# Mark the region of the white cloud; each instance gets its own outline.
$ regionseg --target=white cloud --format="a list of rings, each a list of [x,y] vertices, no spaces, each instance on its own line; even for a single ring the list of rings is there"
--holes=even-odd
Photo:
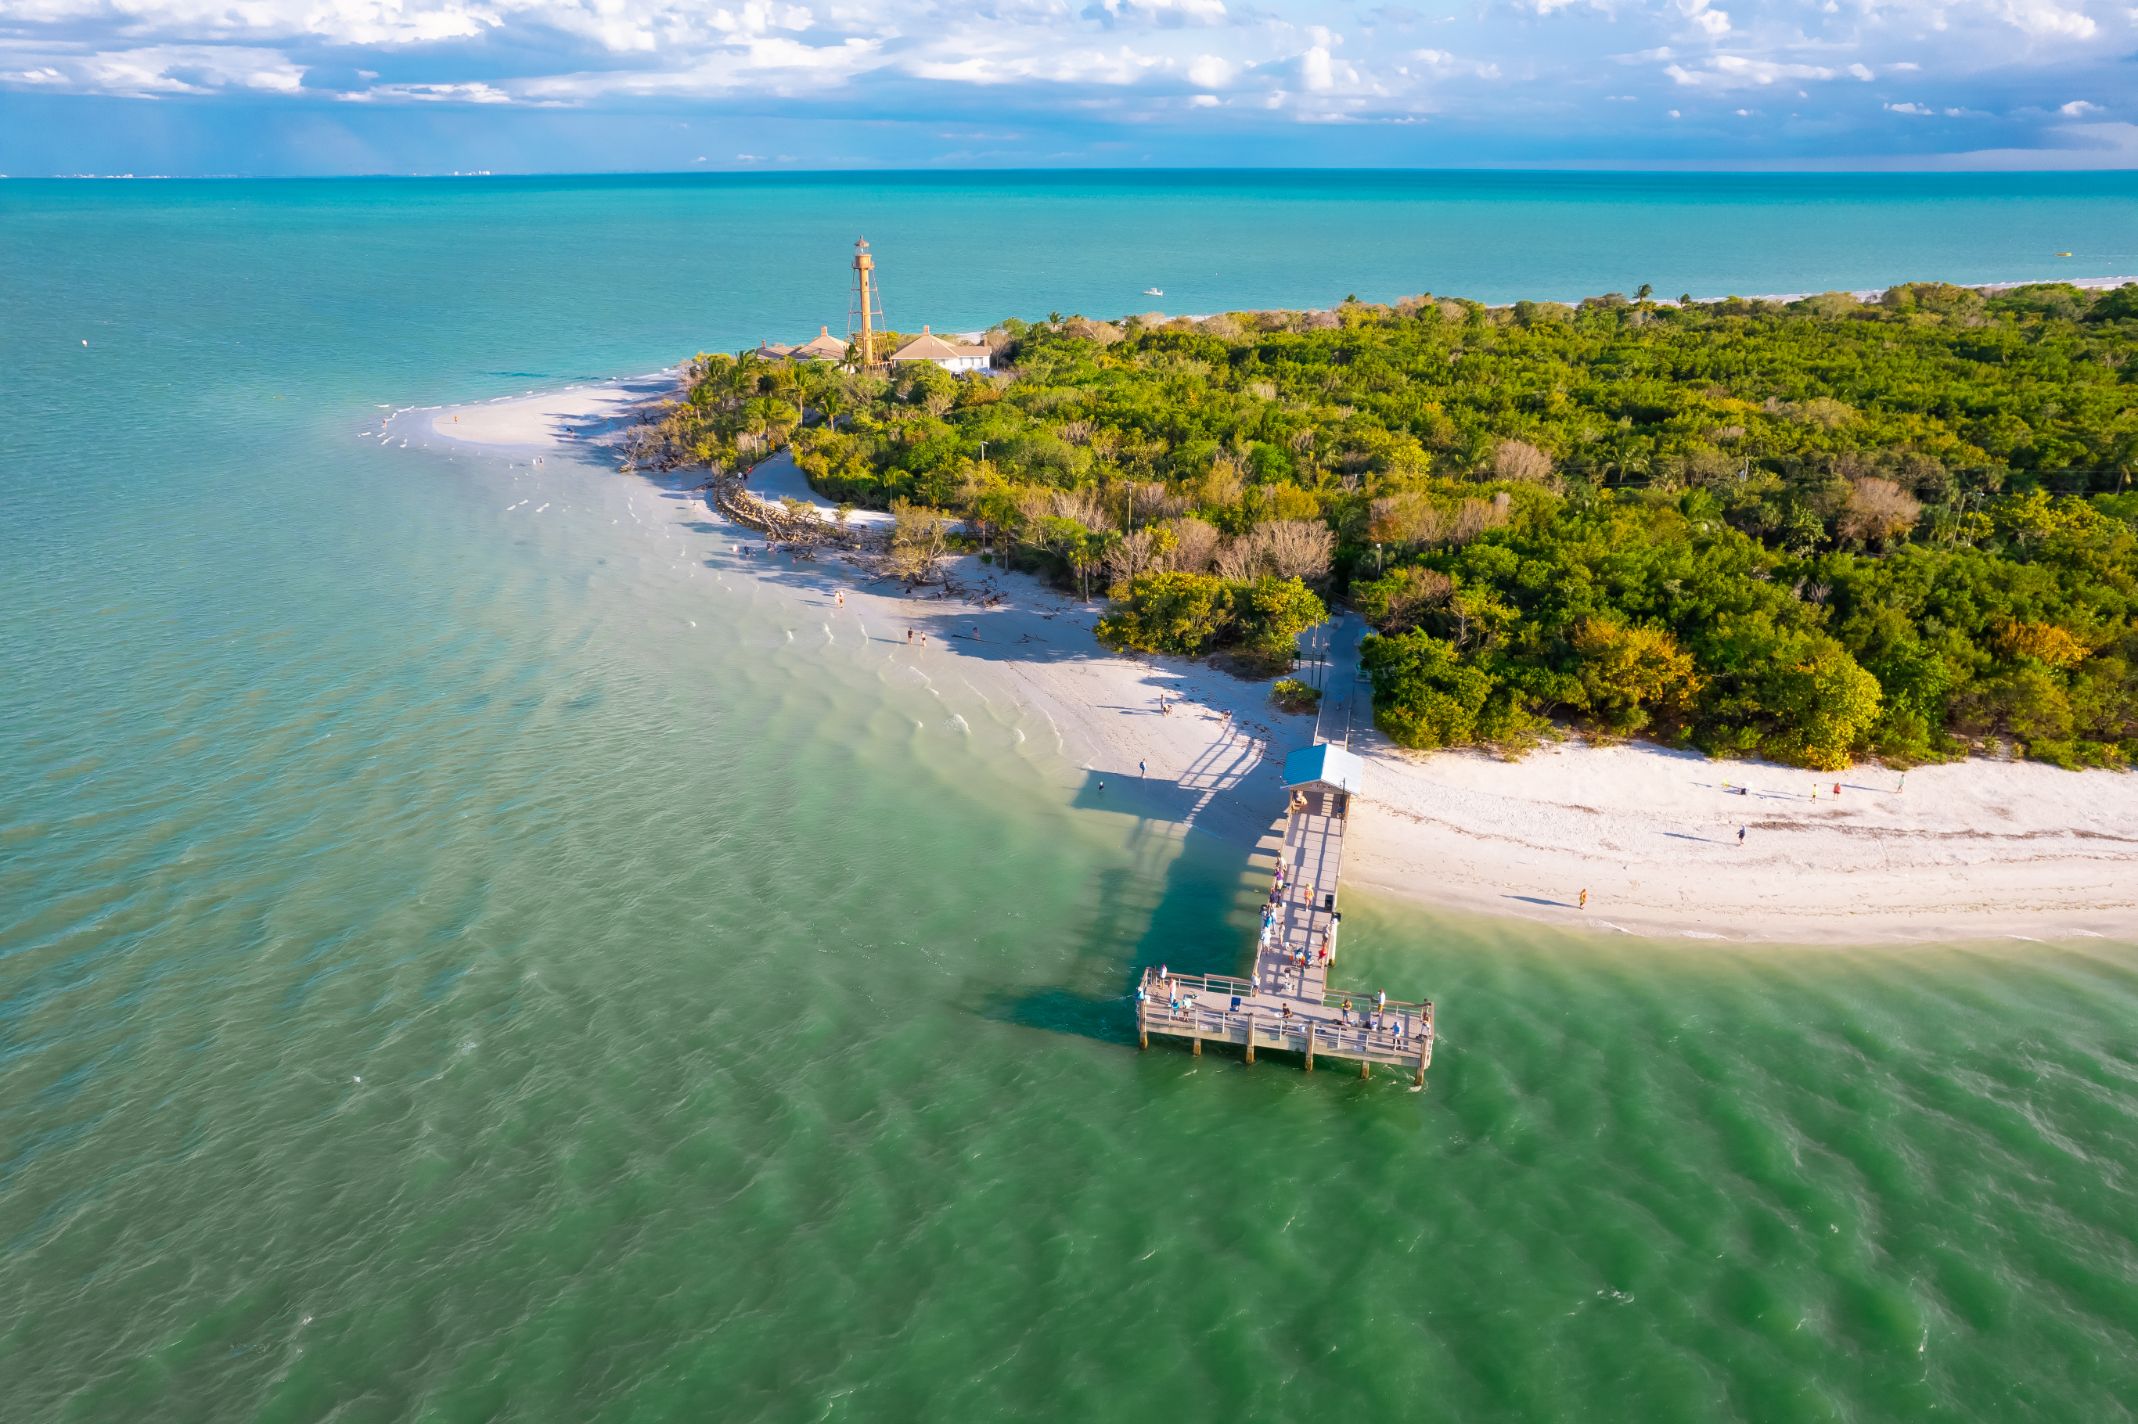
[[[1231,81],[1235,72],[1234,63],[1220,56],[1206,53],[1197,56],[1189,63],[1186,71],[1189,82],[1197,87],[1207,89],[1222,89]]]
[[[1872,79],[1872,71],[1859,63],[1840,70],[1824,65],[1775,60],[1741,53],[1716,54],[1697,69],[1675,63],[1665,66],[1664,73],[1677,85],[1694,88],[1725,89],[1768,86],[1781,81],[1823,81],[1845,76],[1861,80]]]
[[[1087,15],[1112,21],[1133,20],[1146,22],[1216,24],[1226,19],[1227,11],[1222,0],[1096,0],[1084,11]]]
[[[2099,29],[2097,22],[2082,11],[2069,8],[2052,0],[2004,0],[2003,15],[2009,23],[2031,36],[2058,39],[2092,39]]]
[[[154,98],[236,91],[292,95],[302,90],[305,70],[275,49],[238,46],[158,44],[122,50],[79,53],[43,53],[28,69],[0,72],[0,83],[143,98]]]
[[[1704,124],[1741,102],[1778,117],[1786,94],[1808,133],[1845,154],[1894,131],[1876,124],[1843,138],[1866,104],[1838,86],[1877,82],[1938,97],[1887,105],[1894,114],[1996,112],[2016,143],[2079,144],[2058,130],[2104,115],[2122,82],[2118,59],[2138,49],[2135,0],[1489,0],[1476,7],[1332,7],[1303,0],[486,0],[0,0],[0,87],[157,98],[235,93],[340,96],[375,104],[602,106],[632,100],[781,102],[792,119],[864,115],[940,123],[983,103],[1020,122],[1067,114],[1103,124],[1179,121],[1219,107],[1243,117],[1259,105],[1294,119],[1390,124],[1459,107],[1478,132],[1583,134],[1582,143],[1627,141],[1626,157],[1667,157],[1635,150],[1669,129],[1657,116],[1674,99]],[[2109,100],[2059,99],[2099,91]]]
[[[1316,45],[1311,47],[1300,56],[1300,76],[1302,87],[1309,92],[1322,92],[1333,88],[1335,83],[1335,66],[1329,51],[1324,45]]]
[[[489,84],[480,82],[435,84],[397,84],[375,85],[367,89],[341,94],[342,100],[358,102],[438,102],[480,104],[505,104],[513,102],[511,95]]]
[[[1709,37],[1718,38],[1730,32],[1732,25],[1728,12],[1711,8],[1710,0],[1680,0],[1679,7],[1684,15]]]

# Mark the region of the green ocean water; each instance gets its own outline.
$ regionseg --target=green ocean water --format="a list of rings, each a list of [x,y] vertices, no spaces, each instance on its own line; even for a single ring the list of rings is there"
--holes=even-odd
[[[0,1418],[30,1420],[1272,1419],[1298,1415],[1539,1420],[2121,1420],[2138,1397],[2138,945],[2011,942],[1854,951],[1634,942],[1347,897],[1347,954],[1360,981],[1433,996],[1443,1035],[1428,1086],[1132,1046],[1123,996],[1142,963],[1229,969],[1246,949],[1259,874],[1232,849],[1093,796],[1042,720],[950,657],[921,676],[794,583],[743,578],[658,486],[558,457],[541,466],[364,439],[383,408],[524,391],[841,323],[844,250],[858,231],[876,243],[893,325],[953,327],[1048,310],[1210,309],[1431,290],[1499,298],[1633,287],[1704,292],[2052,275],[2062,248],[2089,274],[2138,271],[2138,178],[1780,179],[1182,175],[862,181],[0,185]]]

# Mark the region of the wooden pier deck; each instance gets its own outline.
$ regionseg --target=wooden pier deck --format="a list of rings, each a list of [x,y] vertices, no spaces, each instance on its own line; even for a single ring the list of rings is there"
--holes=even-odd
[[[1139,1043],[1147,1048],[1151,1034],[1189,1040],[1198,1056],[1205,1041],[1243,1045],[1249,1064],[1260,1047],[1301,1053],[1310,1072],[1318,1055],[1357,1060],[1363,1078],[1376,1062],[1410,1069],[1421,1086],[1434,1049],[1432,1002],[1379,1001],[1376,994],[1331,990],[1327,977],[1342,953],[1338,887],[1350,791],[1318,781],[1290,790],[1280,856],[1285,881],[1271,924],[1259,932],[1249,978],[1213,974],[1166,974],[1160,969],[1146,969],[1137,993]],[[1315,743],[1341,750],[1348,737],[1356,681],[1355,661],[1337,662],[1349,675],[1343,686],[1325,690],[1323,723],[1342,740]]]

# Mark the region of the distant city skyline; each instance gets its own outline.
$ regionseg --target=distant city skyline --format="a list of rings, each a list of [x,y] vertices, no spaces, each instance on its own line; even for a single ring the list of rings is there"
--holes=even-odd
[[[1294,0],[824,0],[708,6],[621,0],[14,0],[0,11],[0,173],[294,174],[780,170],[880,167],[1567,167],[1817,169],[2080,169],[2138,167],[2138,11],[2125,0],[1486,0],[1482,3],[1306,5]]]

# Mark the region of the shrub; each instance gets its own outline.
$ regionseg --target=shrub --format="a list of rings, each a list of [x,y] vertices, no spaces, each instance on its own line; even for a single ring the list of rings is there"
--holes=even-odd
[[[1274,683],[1271,690],[1272,699],[1281,710],[1290,713],[1312,713],[1318,710],[1323,695],[1321,691],[1296,678],[1283,678]]]

